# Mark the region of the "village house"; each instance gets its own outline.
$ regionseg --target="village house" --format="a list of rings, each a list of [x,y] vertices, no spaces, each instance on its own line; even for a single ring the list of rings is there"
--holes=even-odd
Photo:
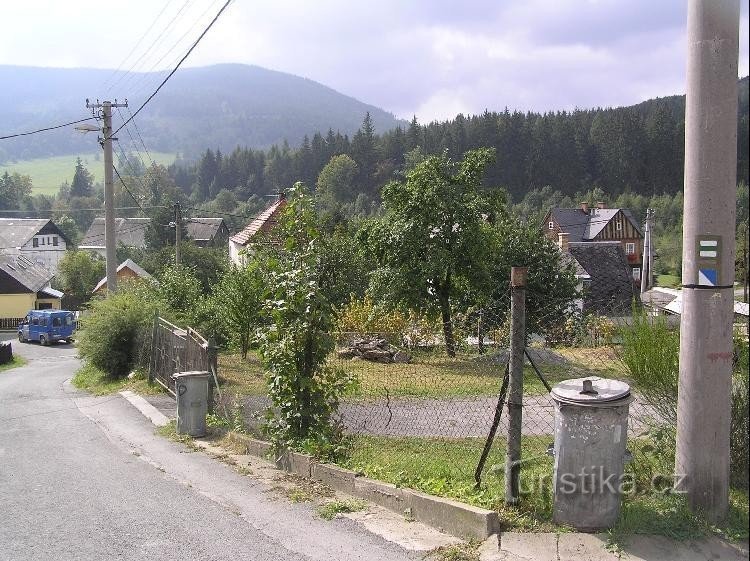
[[[118,285],[119,287],[122,282],[131,282],[138,279],[151,279],[152,277],[149,273],[130,259],[128,258],[116,268],[116,274]],[[91,293],[105,293],[107,289],[107,278],[105,275],[97,284]]]
[[[50,219],[34,219],[0,218],[0,253],[15,255],[22,255],[32,262],[48,269],[54,274],[57,270],[58,264],[69,245],[69,241],[61,230]]]
[[[583,201],[579,208],[553,208],[547,212],[541,226],[545,236],[553,242],[557,242],[559,233],[566,233],[570,244],[601,242],[618,242],[622,248],[632,281],[639,285],[643,260],[643,232],[629,209],[619,208],[607,208],[603,202],[597,202],[593,208]]]
[[[194,217],[184,219],[187,232],[187,239],[194,241],[200,247],[220,247],[228,240],[229,230],[223,218]],[[115,218],[116,245],[141,249],[146,248],[145,235],[151,218]],[[96,252],[104,258],[106,253],[104,232],[105,228],[104,218],[99,217],[94,219],[79,245],[79,249]]]
[[[25,317],[29,310],[38,309],[60,309],[63,293],[50,287],[50,283],[54,275],[48,268],[33,262],[24,255],[20,254],[0,254],[0,328],[15,328],[21,318]]]
[[[254,218],[245,228],[229,238],[229,256],[232,263],[238,266],[242,266],[247,263],[245,255],[251,250],[251,246],[255,243],[270,241],[268,237],[273,227],[278,223],[279,217],[286,204],[286,199],[282,192],[277,200],[266,209]]]

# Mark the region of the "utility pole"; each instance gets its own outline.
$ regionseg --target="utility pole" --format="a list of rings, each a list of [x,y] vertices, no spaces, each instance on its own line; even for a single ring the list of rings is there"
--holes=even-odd
[[[647,209],[646,214],[644,234],[643,263],[642,262],[640,289],[641,295],[654,286],[653,285],[652,266],[652,258],[651,227],[652,209]]]
[[[505,503],[511,506],[519,503],[519,482],[521,455],[522,422],[523,378],[524,352],[526,343],[525,322],[525,291],[528,269],[524,267],[511,267],[511,325],[509,367],[508,412],[507,445],[505,471]]]
[[[174,205],[174,214],[175,236],[175,265],[179,267],[181,260],[180,250],[181,238],[181,210],[180,203],[176,202]]]
[[[688,0],[688,42],[685,132],[685,161],[682,290],[683,311],[681,320],[675,475],[675,490],[686,493],[691,509],[703,512],[712,523],[723,519],[728,513],[731,385],[733,349],[732,336],[736,206],[737,109],[739,0]]]
[[[91,103],[86,99],[86,106],[96,113],[97,108],[101,110],[98,115],[103,119],[102,136],[100,140],[104,153],[104,175],[105,179],[104,192],[105,220],[105,246],[107,291],[108,295],[117,292],[117,276],[116,239],[113,183],[112,128],[112,107],[127,107],[127,101],[122,103],[106,101]]]

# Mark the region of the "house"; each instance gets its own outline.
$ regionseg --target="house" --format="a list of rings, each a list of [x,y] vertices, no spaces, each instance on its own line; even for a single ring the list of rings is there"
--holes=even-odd
[[[653,315],[681,316],[683,307],[683,294],[681,289],[676,289],[661,287],[655,287],[642,295],[642,300],[645,306],[650,309]],[[735,300],[734,301],[733,309],[735,322],[747,322],[750,315],[750,304]]]
[[[229,234],[228,228],[223,218],[196,217],[185,219],[187,238],[193,240],[199,247],[214,246],[222,246],[226,241]],[[151,218],[115,218],[116,245],[144,249],[146,245],[146,231],[151,220]],[[79,245],[79,249],[93,251],[105,258],[105,227],[104,218],[95,218]]]
[[[55,274],[46,267],[33,262],[23,254],[0,254],[0,327],[7,328],[15,328],[20,318],[25,317],[28,311],[34,309],[60,309],[63,293],[50,287],[50,282]]]
[[[22,255],[34,263],[45,267],[54,273],[70,242],[62,231],[50,219],[34,219],[0,218],[0,253]]]
[[[151,218],[115,218],[115,232],[116,246],[123,246],[137,248],[145,248],[145,236],[146,230]],[[105,218],[98,217],[94,219],[91,225],[85,234],[79,245],[79,249],[93,251],[106,258],[105,237]]]
[[[229,238],[229,254],[231,262],[236,265],[241,266],[245,264],[244,252],[253,244],[267,242],[274,243],[274,240],[270,239],[269,235],[273,227],[277,224],[280,215],[286,205],[286,199],[282,192],[277,200],[266,209],[254,218],[245,228]]]
[[[603,202],[598,202],[592,209],[587,202],[582,202],[579,208],[554,208],[548,211],[542,223],[543,234],[555,243],[558,239],[558,234],[567,232],[569,243],[609,242],[616,241],[622,246],[630,272],[631,277],[635,283],[640,284],[641,271],[643,260],[643,233],[637,221],[629,209],[619,208],[608,209]]]
[[[152,279],[151,275],[129,258],[117,267],[117,277],[118,285],[123,282],[132,281],[138,279]],[[104,293],[107,289],[107,277],[105,276],[100,280],[92,291],[94,294],[99,293]]]
[[[193,241],[198,247],[219,247],[223,245],[228,241],[229,235],[229,230],[223,218],[205,218],[199,217],[186,219],[187,237]]]
[[[639,294],[634,288],[631,271],[624,251],[620,242],[614,241],[598,242],[569,242],[567,233],[559,233],[558,238],[558,246],[563,255],[563,264],[573,264],[583,297],[576,303],[581,312],[616,317],[628,315],[632,308],[633,300]]]

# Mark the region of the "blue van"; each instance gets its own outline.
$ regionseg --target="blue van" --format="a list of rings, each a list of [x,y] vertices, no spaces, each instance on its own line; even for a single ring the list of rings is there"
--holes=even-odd
[[[70,343],[73,341],[72,337],[75,327],[75,313],[71,311],[59,310],[51,310],[33,310],[29,311],[26,317],[18,327],[18,338],[20,342],[38,341],[43,345],[47,345],[54,342],[63,341]]]

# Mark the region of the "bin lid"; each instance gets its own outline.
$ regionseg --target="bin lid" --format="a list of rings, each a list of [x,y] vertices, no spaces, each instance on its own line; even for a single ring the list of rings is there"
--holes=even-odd
[[[553,397],[559,401],[582,404],[589,404],[605,402],[609,402],[621,399],[630,396],[630,388],[628,384],[618,380],[602,378],[594,376],[568,380],[559,383],[552,388],[551,393]]]
[[[211,374],[207,371],[185,371],[181,372],[177,372],[172,374],[172,378],[203,377],[207,377]]]

